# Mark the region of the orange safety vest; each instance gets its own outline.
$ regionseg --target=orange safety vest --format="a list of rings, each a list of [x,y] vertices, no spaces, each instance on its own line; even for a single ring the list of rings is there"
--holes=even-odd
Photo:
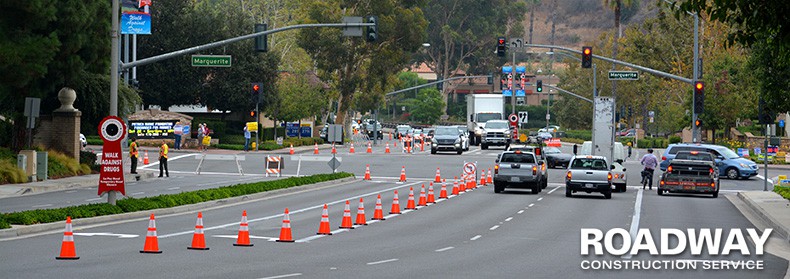
[[[132,142],[130,145],[129,152],[130,157],[134,157],[138,156],[138,148],[136,142]]]
[[[169,148],[167,144],[163,144],[160,148],[159,153],[160,153],[160,157],[162,157],[166,159],[168,158],[168,152]]]

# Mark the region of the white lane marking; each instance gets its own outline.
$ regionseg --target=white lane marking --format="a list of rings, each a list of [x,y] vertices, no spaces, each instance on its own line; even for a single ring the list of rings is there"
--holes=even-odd
[[[172,188],[167,188],[167,190],[177,190],[181,188],[179,187],[170,187]]]
[[[293,274],[276,275],[278,276],[264,277],[258,279],[271,279],[284,278],[291,277],[300,276],[303,274],[299,273],[291,273]]]
[[[509,217],[505,219],[505,222],[508,222],[512,220],[513,218],[514,217]]]
[[[73,233],[73,235],[80,236],[88,236],[86,237],[95,236],[114,236],[120,238],[134,238],[139,236],[140,235],[130,234],[121,234],[107,233],[101,232],[103,233]]]
[[[488,230],[492,230],[492,231],[497,229],[498,227],[499,229],[499,225],[496,225],[492,227]]]
[[[469,239],[472,241],[474,241],[482,237],[481,235],[477,235],[471,238]]]
[[[359,198],[373,195],[415,185],[423,182],[418,181],[407,184],[400,185],[381,190],[359,195],[327,203],[327,205],[331,205],[343,203],[347,200],[355,200]],[[248,224],[251,223],[277,218],[283,217],[284,214],[280,214],[272,215],[248,220]],[[215,226],[204,228],[204,232],[207,231],[225,228],[240,224],[240,222],[234,222]],[[316,209],[322,208],[324,204],[321,204],[288,212],[292,215]],[[179,232],[157,236],[160,238],[166,238],[170,237],[191,234],[195,232],[193,230]],[[405,213],[408,211],[404,211],[401,213]]]
[[[75,190],[69,190],[67,191],[63,192],[65,193],[74,193],[78,191]]]
[[[168,162],[169,162],[186,157],[193,157],[198,153],[190,153],[192,154],[188,154],[176,156],[172,158],[168,158]],[[152,164],[141,166],[139,166],[138,169],[146,169],[159,165],[159,162],[155,160],[155,162],[150,163]]]
[[[560,186],[556,187],[547,193],[548,194],[550,194],[554,192],[561,187],[558,187]]]
[[[250,235],[249,237],[252,239],[264,239],[268,241],[275,241],[279,239],[280,238],[274,237],[258,236]],[[237,235],[211,235],[212,237],[223,238],[228,238],[235,239],[239,236]]]
[[[32,208],[41,208],[53,206],[53,204],[44,204],[42,205],[36,205],[30,207]]]
[[[636,199],[634,207],[634,212],[631,223],[630,230],[631,240],[636,238],[637,231],[639,228],[639,224],[641,212],[641,204],[642,202],[643,190],[639,189],[637,193]],[[632,254],[628,253],[620,258],[626,259],[630,259]]]
[[[84,200],[87,202],[98,201],[103,199],[103,197],[98,197],[96,198],[88,199]]]
[[[442,252],[453,249],[455,248],[451,246],[449,247],[447,247],[435,250],[435,252]]]
[[[145,193],[143,192],[137,192],[129,194],[132,196],[137,195],[141,195]]]
[[[524,209],[520,210],[517,212],[517,214],[521,214],[525,211],[523,210]]]
[[[532,203],[527,206],[530,207],[534,206],[534,203]]]
[[[373,265],[385,263],[397,261],[399,260],[396,258],[392,259],[384,260],[381,261],[373,262],[368,262],[367,265]]]
[[[760,175],[756,175],[757,178],[761,179],[766,180],[770,183],[772,184],[774,183],[773,180],[769,179],[766,179],[764,176]]]
[[[543,200],[543,197],[541,197],[536,200],[539,201]]]

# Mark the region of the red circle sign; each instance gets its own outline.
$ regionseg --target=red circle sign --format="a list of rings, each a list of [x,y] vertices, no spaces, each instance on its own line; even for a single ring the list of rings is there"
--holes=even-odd
[[[511,123],[511,125],[516,125],[518,121],[518,116],[516,114],[512,114],[510,115],[509,115],[508,119]]]
[[[99,128],[99,134],[102,139],[106,142],[118,142],[125,137],[126,133],[126,126],[123,120],[116,116],[108,116],[103,119],[100,123]]]

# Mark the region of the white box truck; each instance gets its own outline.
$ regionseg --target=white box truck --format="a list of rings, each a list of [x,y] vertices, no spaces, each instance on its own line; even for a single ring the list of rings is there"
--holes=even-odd
[[[504,120],[504,97],[500,94],[467,94],[467,125],[472,143],[470,144],[478,145],[480,144],[484,123],[490,120]]]

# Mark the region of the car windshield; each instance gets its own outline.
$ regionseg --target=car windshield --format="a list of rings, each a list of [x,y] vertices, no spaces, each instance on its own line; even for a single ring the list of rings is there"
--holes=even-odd
[[[487,129],[506,129],[508,128],[508,124],[505,122],[486,122],[485,127]]]
[[[437,127],[434,133],[436,135],[450,135],[455,136],[459,134],[459,133],[458,129],[450,127]]]
[[[578,158],[573,161],[570,167],[572,169],[580,169],[601,170],[607,170],[606,161],[602,159],[592,158]]]
[[[478,113],[477,116],[477,123],[484,123],[490,120],[501,120],[502,118],[501,114],[499,113]]]
[[[504,153],[500,159],[500,163],[534,163],[534,157],[532,154],[528,154],[520,153],[522,154],[510,153]]]
[[[544,153],[549,154],[558,154],[563,153],[558,148],[554,147],[548,147],[544,148]]]
[[[717,148],[716,151],[727,159],[733,159],[741,157],[738,154],[731,150],[727,148],[721,147],[722,148]]]

